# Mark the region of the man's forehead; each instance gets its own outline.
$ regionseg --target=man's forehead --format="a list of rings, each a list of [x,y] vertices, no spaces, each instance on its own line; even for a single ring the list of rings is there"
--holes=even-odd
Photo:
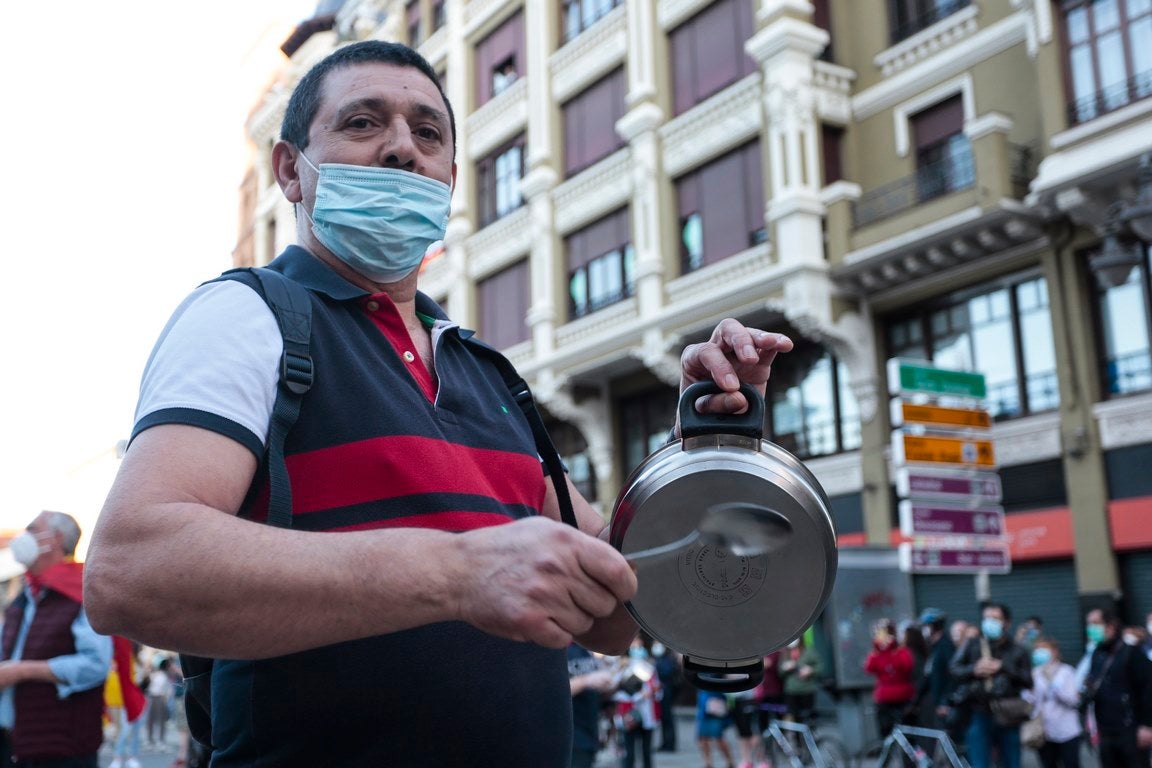
[[[320,112],[339,110],[346,102],[372,98],[410,99],[429,101],[436,109],[445,110],[446,105],[437,85],[418,69],[411,66],[379,62],[359,62],[332,70],[325,76],[321,89]]]

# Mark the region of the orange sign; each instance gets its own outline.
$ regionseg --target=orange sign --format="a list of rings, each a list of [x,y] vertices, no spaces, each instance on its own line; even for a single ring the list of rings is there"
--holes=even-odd
[[[901,412],[903,419],[903,423],[912,423],[936,425],[952,427],[989,429],[991,425],[991,418],[987,410],[974,410],[902,403]]]
[[[991,467],[995,466],[995,460],[993,444],[991,440],[970,440],[946,437],[908,435],[898,430],[893,436],[893,445],[895,449],[894,462],[899,465],[905,462],[919,462],[964,465],[968,466]]]

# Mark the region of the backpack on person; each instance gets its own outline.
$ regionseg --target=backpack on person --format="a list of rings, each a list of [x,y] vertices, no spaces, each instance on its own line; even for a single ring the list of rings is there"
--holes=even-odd
[[[288,528],[292,526],[291,488],[284,455],[285,441],[299,414],[301,403],[313,384],[314,372],[310,350],[312,319],[311,291],[272,268],[235,268],[210,281],[235,280],[249,286],[264,300],[275,316],[282,335],[284,347],[280,362],[277,392],[269,425],[266,449],[260,466],[267,473],[269,490],[267,524]],[[564,475],[563,465],[540,416],[527,384],[507,359],[495,349],[473,337],[465,340],[471,347],[494,363],[515,401],[525,415],[531,428],[537,451],[547,470],[555,488],[563,522],[578,527]],[[211,711],[213,659],[180,653],[180,664],[184,674],[186,715],[191,736],[210,753],[212,749]]]

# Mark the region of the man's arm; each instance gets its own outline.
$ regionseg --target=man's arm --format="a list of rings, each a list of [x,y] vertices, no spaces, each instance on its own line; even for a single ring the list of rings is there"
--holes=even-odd
[[[256,469],[256,457],[240,444],[215,432],[184,425],[160,425],[139,433],[129,448],[93,534],[86,567],[85,601],[91,623],[100,633],[129,635],[147,644],[200,655],[229,658],[270,657],[446,620],[463,620],[493,634],[559,648],[631,596],[635,582],[627,563],[609,545],[553,521],[537,518],[460,534],[424,529],[400,529],[329,533],[285,530],[235,517]]]

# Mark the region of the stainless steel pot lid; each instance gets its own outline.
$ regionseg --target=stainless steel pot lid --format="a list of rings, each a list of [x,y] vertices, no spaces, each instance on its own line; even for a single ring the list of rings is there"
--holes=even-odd
[[[639,590],[628,607],[640,625],[664,644],[700,662],[723,667],[756,660],[791,641],[814,622],[830,594],[835,575],[837,556],[834,528],[826,496],[811,473],[789,452],[760,438],[764,404],[755,389],[744,391],[753,407],[741,417],[696,414],[694,403],[702,394],[719,391],[713,384],[696,385],[685,391],[680,404],[683,439],[661,449],[647,458],[628,480],[615,506],[610,541],[624,554],[659,547],[690,535],[699,525],[705,511],[718,505],[751,505],[772,510],[784,518],[792,531],[762,554],[740,555],[701,536],[678,551],[636,562]]]

